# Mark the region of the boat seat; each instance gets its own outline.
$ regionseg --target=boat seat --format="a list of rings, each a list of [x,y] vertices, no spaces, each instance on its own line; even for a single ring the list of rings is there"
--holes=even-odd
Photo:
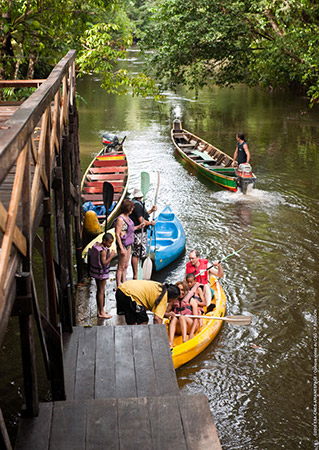
[[[186,143],[188,144],[179,144],[178,143],[179,147],[183,148],[187,148],[192,147],[194,148],[194,144],[190,143]]]
[[[203,159],[209,161],[210,161],[214,159],[209,155],[206,153],[202,151],[197,150],[193,150],[191,153],[194,155],[198,156]]]

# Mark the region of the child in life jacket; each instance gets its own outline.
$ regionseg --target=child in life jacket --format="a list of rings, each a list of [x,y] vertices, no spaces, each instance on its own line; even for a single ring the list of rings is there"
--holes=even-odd
[[[171,349],[174,345],[174,338],[175,334],[182,336],[182,341],[185,342],[187,341],[187,334],[188,336],[188,340],[192,338],[199,327],[199,323],[198,320],[186,316],[191,315],[198,315],[198,309],[196,300],[192,298],[189,300],[187,299],[188,285],[184,281],[180,281],[176,283],[180,290],[180,297],[169,306],[166,312],[166,317],[170,317],[169,330],[169,341]],[[179,317],[175,316],[180,313]]]
[[[206,301],[202,288],[198,286],[192,298],[193,299],[197,302],[198,309],[199,315],[203,315],[204,313],[204,307],[206,307]],[[195,286],[196,282],[196,279],[194,273],[190,273],[186,275],[186,282],[188,285],[189,289],[191,289]],[[198,319],[199,321],[199,325],[200,327],[204,324],[203,323],[202,319]]]

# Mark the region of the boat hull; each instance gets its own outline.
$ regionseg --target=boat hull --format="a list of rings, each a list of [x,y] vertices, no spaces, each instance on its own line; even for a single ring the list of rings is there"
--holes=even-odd
[[[90,202],[95,209],[103,206],[103,183],[106,181],[112,184],[114,189],[114,195],[112,209],[108,214],[107,221],[107,227],[110,227],[116,216],[117,216],[123,200],[126,197],[129,179],[128,161],[125,152],[121,147],[121,151],[105,153],[104,147],[90,164],[82,178],[81,189],[81,195],[82,203]],[[90,216],[90,220],[84,220],[84,225],[83,229],[91,238],[98,235],[105,227],[105,221],[106,215],[97,213],[96,218]]]
[[[175,370],[176,369],[190,361],[202,352],[217,336],[222,326],[223,322],[222,320],[205,319],[205,314],[202,319],[203,321],[203,326],[197,331],[192,339],[182,343],[182,336],[175,336],[174,342],[174,346],[172,350],[172,357]],[[215,294],[213,300],[217,307],[211,312],[207,313],[207,316],[216,317],[224,317],[226,312],[226,296],[224,291],[219,282],[215,277],[211,277],[211,286]],[[167,331],[168,329],[168,321],[166,321]]]
[[[247,188],[249,184],[254,186],[256,178],[253,173],[248,177],[242,178],[235,167],[232,167],[233,159],[220,150],[193,134],[186,130],[182,129],[180,121],[174,121],[174,125],[171,131],[171,138],[178,153],[184,161],[199,173],[215,184],[225,189],[235,192],[239,190],[245,194],[247,193]]]
[[[184,250],[186,242],[186,236],[182,225],[169,206],[166,206],[156,219],[156,223],[153,232],[150,256],[153,261],[155,271],[161,270],[178,258]],[[150,231],[149,229],[148,234],[149,243],[150,241]]]

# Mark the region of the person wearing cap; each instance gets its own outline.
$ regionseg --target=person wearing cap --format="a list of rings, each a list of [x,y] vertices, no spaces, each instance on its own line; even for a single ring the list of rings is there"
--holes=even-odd
[[[134,233],[134,242],[132,248],[132,255],[131,259],[133,271],[133,279],[137,280],[138,264],[138,260],[140,259],[144,260],[147,256],[147,227],[151,225],[154,226],[156,221],[149,220],[149,217],[152,212],[157,210],[157,206],[153,206],[150,210],[146,211],[144,203],[142,203],[143,195],[142,191],[136,188],[133,192],[134,209],[130,216],[134,223],[135,227],[139,226],[140,224],[144,223],[144,228],[140,229],[136,229]]]
[[[250,159],[250,154],[247,143],[245,140],[244,134],[242,133],[237,133],[236,138],[237,142],[237,146],[234,153],[232,166],[235,166],[236,162],[236,158],[238,161],[238,166],[243,163],[249,163]]]

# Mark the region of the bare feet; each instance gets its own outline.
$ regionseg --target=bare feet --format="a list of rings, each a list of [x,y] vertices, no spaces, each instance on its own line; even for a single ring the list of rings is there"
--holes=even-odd
[[[108,319],[112,318],[112,315],[111,315],[104,311],[100,312],[102,313],[98,312],[97,317],[98,315],[98,318]]]

